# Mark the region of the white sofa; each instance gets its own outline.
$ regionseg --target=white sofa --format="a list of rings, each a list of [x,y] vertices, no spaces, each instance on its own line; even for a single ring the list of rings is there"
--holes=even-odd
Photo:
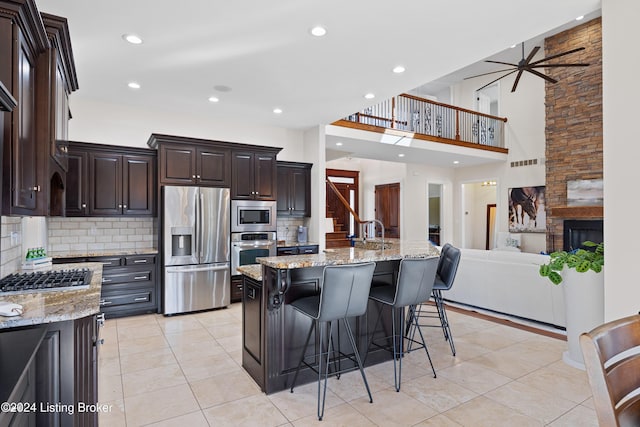
[[[539,265],[548,262],[549,257],[545,255],[517,252],[462,249],[461,259],[456,277],[451,290],[443,292],[443,297],[447,300],[550,324],[565,327],[565,314],[562,288],[553,284],[538,274]]]

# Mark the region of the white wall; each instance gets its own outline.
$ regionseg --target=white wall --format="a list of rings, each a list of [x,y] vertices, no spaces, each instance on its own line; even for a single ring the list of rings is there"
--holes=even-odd
[[[155,110],[103,103],[79,98],[77,99],[72,95],[70,100],[73,118],[69,123],[69,139],[78,141],[148,148],[147,141],[151,133],[156,133],[241,143],[279,147],[284,148],[278,155],[278,160],[300,161],[303,157],[303,132],[289,129],[254,125],[250,122],[216,121],[204,116],[182,115],[160,109]]]
[[[602,0],[603,92],[604,174],[604,209],[606,214],[604,219],[605,255],[605,321],[637,313],[640,309],[640,286],[637,279],[637,265],[640,258],[640,247],[637,229],[637,220],[640,203],[630,186],[640,181],[640,169],[636,163],[640,155],[640,147],[637,143],[637,101],[640,97],[640,87],[637,83],[637,71],[640,67],[640,57],[636,52],[636,41],[640,39],[640,29],[637,20],[640,15],[640,3],[636,0]]]

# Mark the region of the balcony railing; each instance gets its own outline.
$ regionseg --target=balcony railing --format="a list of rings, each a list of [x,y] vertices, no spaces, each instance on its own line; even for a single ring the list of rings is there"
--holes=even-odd
[[[423,139],[445,142],[453,141],[479,145],[485,147],[504,148],[504,124],[507,119],[437,102],[407,94],[402,94],[347,117],[344,121],[396,130],[411,132],[418,136],[423,135]]]

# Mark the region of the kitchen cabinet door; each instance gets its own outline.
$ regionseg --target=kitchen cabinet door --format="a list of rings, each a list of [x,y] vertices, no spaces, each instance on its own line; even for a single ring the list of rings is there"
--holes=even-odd
[[[215,148],[210,148],[198,147],[196,154],[196,175],[197,183],[201,185],[220,187],[229,187],[231,180],[231,163],[230,158],[231,154],[230,150]]]
[[[68,170],[66,175],[65,204],[66,209],[65,212],[66,216],[86,216],[88,212],[87,204],[88,172],[88,153],[81,151],[73,151],[68,153]]]
[[[123,172],[122,175],[122,215],[152,215],[155,210],[155,187],[154,183],[155,179],[155,158],[151,156],[134,156],[126,155],[122,157]]]
[[[277,191],[276,187],[277,181],[276,153],[263,152],[234,151],[232,158],[232,199],[276,200]]]
[[[310,173],[312,165],[307,163],[279,162],[277,164],[277,203],[278,215],[301,217],[307,217],[311,216],[311,204]]]
[[[160,174],[160,180],[161,184],[180,184],[191,185],[196,182],[196,147],[168,144],[161,144],[159,148]]]
[[[112,154],[97,152],[89,152],[89,215],[94,216],[103,216],[120,215],[123,209],[122,196],[122,156]]]

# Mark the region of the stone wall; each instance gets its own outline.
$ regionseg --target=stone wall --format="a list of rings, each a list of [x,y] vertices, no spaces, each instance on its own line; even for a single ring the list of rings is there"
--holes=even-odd
[[[562,249],[563,219],[577,219],[553,215],[554,208],[566,206],[567,181],[581,179],[601,179],[603,175],[602,87],[602,52],[601,19],[597,18],[571,29],[545,39],[545,55],[548,56],[580,47],[587,49],[550,61],[550,63],[589,63],[589,67],[562,67],[545,69],[546,74],[559,81],[555,84],[547,83],[545,99],[546,113],[546,192],[547,220],[547,250],[552,251]]]

